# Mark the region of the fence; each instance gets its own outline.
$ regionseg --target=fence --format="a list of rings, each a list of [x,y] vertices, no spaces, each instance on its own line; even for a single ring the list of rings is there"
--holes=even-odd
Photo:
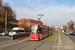
[[[12,36],[12,40],[13,40],[24,37],[28,37],[29,35],[29,33],[19,33],[17,34],[16,34]]]

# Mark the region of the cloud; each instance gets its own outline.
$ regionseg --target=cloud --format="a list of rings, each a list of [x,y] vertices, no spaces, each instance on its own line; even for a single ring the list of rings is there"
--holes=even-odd
[[[45,9],[42,9],[41,11],[37,11],[39,14],[42,14],[45,15],[41,18],[42,22],[44,22],[46,24],[47,23],[48,25],[50,25],[48,24],[50,21],[52,24],[51,25],[57,26],[57,24],[56,23],[58,23],[58,25],[62,26],[61,25],[66,25],[67,22],[71,20],[74,20],[74,14],[75,12],[73,11],[72,15],[71,15],[72,17],[69,17],[69,9],[67,9],[68,7],[65,6],[52,6],[52,7],[50,7],[51,12],[48,10],[48,8]],[[38,17],[38,14],[35,12],[28,8],[16,7],[14,8],[16,10],[16,13],[17,13],[17,19],[20,19],[20,18],[31,18],[31,19],[36,19],[37,20]],[[75,10],[74,8],[72,10]],[[61,8],[61,7],[63,7]],[[52,14],[51,13],[52,12]],[[53,14],[53,16],[52,15]],[[45,18],[47,18],[45,19]],[[54,18],[56,18],[54,19]],[[37,8],[38,9],[38,8]],[[47,19],[47,20],[46,19]]]
[[[58,3],[58,2],[55,2],[55,0],[46,0],[46,1],[51,11],[50,12],[44,1],[41,0],[34,0],[33,2],[32,0],[23,0],[26,4],[28,4],[31,8],[30,8],[19,0],[16,0],[16,1],[15,0],[13,1],[13,0],[6,0],[9,1],[10,5],[13,5],[12,7],[16,11],[16,14],[17,14],[17,19],[21,19],[21,18],[31,18],[31,19],[36,19],[37,20],[38,19],[38,14],[36,12],[38,12],[39,14],[43,14],[44,16],[41,18],[41,20],[44,24],[49,25],[51,26],[54,25],[55,26],[59,25],[60,26],[66,25],[68,21],[73,20],[74,21],[75,17],[74,17],[75,15],[74,14],[75,14],[75,6],[72,6],[72,9],[70,8],[70,6],[65,6],[61,4],[60,5],[56,5],[56,3]],[[34,9],[36,12],[33,11],[32,9]],[[71,13],[69,13],[71,11]],[[13,6],[15,6],[13,7]],[[63,3],[64,4],[64,3]],[[31,9],[32,8],[32,9]]]
[[[26,18],[28,18],[37,19],[38,15],[33,11],[28,8],[16,7],[14,7],[15,12],[16,10],[17,15],[17,19]]]
[[[3,3],[8,2],[11,7],[14,3],[15,4],[12,0],[3,0]],[[10,3],[11,3],[11,4],[10,5]]]

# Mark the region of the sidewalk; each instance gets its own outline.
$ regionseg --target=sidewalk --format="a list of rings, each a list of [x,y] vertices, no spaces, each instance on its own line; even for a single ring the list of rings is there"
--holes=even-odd
[[[16,44],[23,42],[24,42],[24,41],[29,39],[29,37],[22,37],[24,38],[20,38],[16,40],[12,40],[7,42],[5,42],[0,45],[0,49],[6,47]]]
[[[59,35],[58,41],[57,50],[75,50],[75,45],[69,38],[64,35],[64,33],[60,34]]]

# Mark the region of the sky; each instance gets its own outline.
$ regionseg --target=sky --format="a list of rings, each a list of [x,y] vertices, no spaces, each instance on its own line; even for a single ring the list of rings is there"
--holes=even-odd
[[[42,16],[37,16],[40,14],[43,14],[44,16],[43,15],[41,19],[41,21],[42,21],[44,25],[53,26],[60,26],[67,25],[67,22],[71,21],[71,20],[75,22],[75,0],[3,0],[4,4],[6,2],[10,3],[9,4],[12,8],[12,9],[16,11],[17,18],[16,16],[16,18],[17,20],[23,18],[30,19],[28,18],[37,20],[39,19],[37,18]],[[46,4],[47,2],[47,6]]]

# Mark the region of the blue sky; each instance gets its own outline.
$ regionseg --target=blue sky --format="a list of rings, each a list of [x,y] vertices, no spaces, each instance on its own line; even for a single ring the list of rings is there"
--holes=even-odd
[[[27,18],[28,19],[28,18],[35,19],[37,20],[38,17],[38,14],[36,12],[38,12],[39,14],[44,14],[44,16],[41,18],[41,20],[45,24],[49,26],[53,26],[54,25],[54,26],[58,26],[59,25],[59,26],[67,25],[67,22],[69,22],[70,20],[73,20],[75,22],[74,20],[75,20],[75,0],[45,0],[49,7],[51,11],[50,13],[49,9],[48,9],[47,5],[45,4],[44,0],[22,0],[23,2],[21,2],[20,0],[3,0],[3,1],[5,3],[5,2],[8,2],[9,4],[12,7],[12,9],[16,11],[17,18],[16,19]],[[29,5],[32,9],[29,8],[27,5]],[[35,13],[32,9],[34,9],[36,11]],[[23,4],[26,3],[27,5]],[[71,5],[73,6],[71,7]],[[51,12],[53,13],[51,14]],[[55,17],[55,20],[54,20]],[[72,2],[72,1],[74,1]],[[25,2],[23,3],[23,2]],[[70,12],[72,12],[70,13]],[[45,19],[46,18],[46,19]]]

